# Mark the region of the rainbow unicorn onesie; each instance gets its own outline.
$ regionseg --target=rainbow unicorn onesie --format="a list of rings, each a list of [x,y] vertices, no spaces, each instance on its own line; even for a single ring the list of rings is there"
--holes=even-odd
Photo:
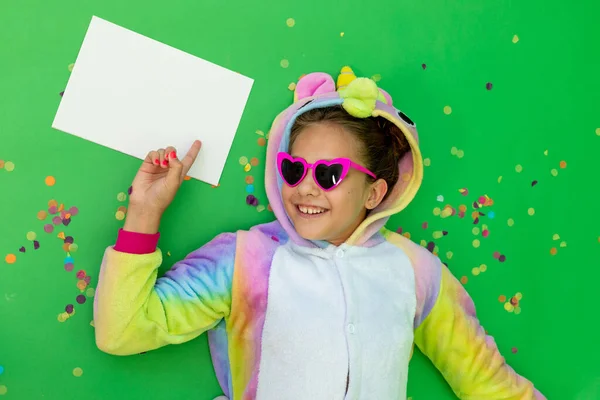
[[[355,399],[380,400],[406,399],[408,368],[414,344],[432,361],[461,400],[542,400],[544,396],[505,362],[492,337],[488,336],[478,321],[473,302],[461,284],[433,253],[383,226],[390,216],[403,210],[415,196],[423,178],[423,163],[414,122],[391,104],[393,99],[370,79],[358,78],[345,66],[337,84],[328,73],[312,73],[301,78],[295,88],[294,103],[277,117],[271,128],[266,160],[266,191],[276,220],[244,231],[224,233],[192,253],[159,278],[157,272],[163,257],[157,246],[158,236],[120,230],[117,243],[106,250],[97,287],[94,309],[96,344],[102,351],[116,355],[130,355],[192,340],[207,331],[215,373],[226,398],[237,400],[307,400]],[[281,197],[282,181],[276,169],[276,154],[288,150],[289,133],[296,118],[307,110],[340,105],[354,118],[383,117],[399,127],[412,147],[399,163],[400,178],[385,201],[372,211],[346,242],[337,247],[325,242],[308,241],[299,236],[284,209]]]

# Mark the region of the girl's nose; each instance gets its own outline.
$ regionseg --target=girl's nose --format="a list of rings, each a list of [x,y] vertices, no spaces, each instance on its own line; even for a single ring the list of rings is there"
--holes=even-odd
[[[320,192],[320,189],[313,179],[312,170],[309,170],[304,178],[297,187],[299,194],[303,196],[307,196],[309,195],[314,196],[318,196]]]

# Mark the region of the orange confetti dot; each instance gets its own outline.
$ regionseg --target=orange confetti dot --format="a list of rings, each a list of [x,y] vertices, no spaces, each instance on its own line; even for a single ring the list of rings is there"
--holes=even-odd
[[[559,165],[560,165],[560,168],[564,169],[568,166],[567,165],[566,161],[562,160],[564,161],[561,161]]]
[[[15,263],[16,261],[16,256],[13,254],[7,254],[5,258],[6,263],[11,264]]]
[[[71,243],[64,243],[63,246],[63,251],[68,252],[69,252],[70,244]]]
[[[85,280],[79,280],[77,283],[77,288],[81,291],[85,290],[87,286],[87,282],[86,284]]]
[[[191,177],[187,175],[184,177],[185,182],[186,181],[187,181],[191,180]]]
[[[59,212],[64,210],[64,204],[61,203],[58,208],[58,210]]]
[[[48,207],[58,207],[58,202],[55,200],[50,200],[48,203]]]
[[[466,284],[467,284],[468,280],[469,279],[465,276],[464,276],[462,277],[461,277],[460,281],[463,285]]]
[[[5,164],[4,160],[0,160],[0,169],[3,169],[5,165]]]
[[[411,236],[410,232],[406,232],[402,234],[404,235],[403,236],[409,239],[411,238]]]
[[[249,176],[246,176],[245,180],[246,184],[252,184],[254,182],[254,178],[252,176],[248,175]]]
[[[554,246],[552,249],[551,247],[550,254],[553,256],[557,254],[557,250]]]
[[[506,302],[506,296],[504,295],[500,295],[498,299],[499,302],[502,303]]]
[[[459,211],[464,212],[466,212],[467,208],[467,206],[463,204],[464,205],[460,205],[459,207]]]
[[[250,164],[253,166],[258,166],[259,162],[258,158],[255,157],[250,160]]]
[[[119,206],[121,207],[118,207],[117,211],[122,211],[124,213],[128,212],[127,211],[127,207],[123,206]]]
[[[266,139],[262,137],[259,137],[257,140],[257,144],[260,146],[265,146],[266,144]]]
[[[56,182],[56,179],[52,176],[48,176],[45,178],[45,182],[47,186],[54,186]]]
[[[37,213],[37,218],[40,220],[45,220],[45,219],[47,216],[47,212],[43,210],[42,210]]]

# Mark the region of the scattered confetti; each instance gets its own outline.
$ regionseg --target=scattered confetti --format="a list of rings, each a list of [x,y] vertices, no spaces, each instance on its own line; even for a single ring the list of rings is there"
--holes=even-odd
[[[265,209],[266,208],[262,205],[258,205],[257,207],[257,211],[259,212],[263,212]]]
[[[34,250],[38,250],[40,247],[40,245],[38,241],[36,240],[33,241]]]
[[[424,62],[421,66],[424,71],[427,67],[427,66]]]
[[[31,231],[29,232],[28,232],[26,236],[27,240],[31,241],[35,240],[37,236],[35,232]]]
[[[500,303],[502,303],[506,302],[506,296],[504,295],[500,295],[498,299]]]
[[[86,301],[86,297],[83,295],[78,295],[76,298],[77,303],[82,304],[84,304]]]
[[[4,368],[1,364],[0,367],[0,374],[1,376],[4,371]]]
[[[513,354],[516,354],[518,351],[519,350],[515,347],[514,346],[511,350]]]
[[[561,169],[565,169],[567,166],[567,165],[566,161],[562,160],[564,161],[561,161],[559,165]]]
[[[519,39],[518,35],[515,34],[512,39],[512,43],[516,44],[519,40]]]
[[[452,112],[452,108],[449,106],[445,106],[443,110],[443,111],[446,115],[450,115]]]
[[[466,276],[462,276],[460,280],[460,282],[464,285],[466,285],[468,282],[468,278]]]
[[[513,219],[511,218],[509,218],[507,222],[508,226],[510,227],[514,226],[514,222],[515,223]]]
[[[15,164],[13,162],[9,161],[6,161],[4,165],[4,169],[8,172],[12,172],[15,168]]]
[[[531,186],[533,187],[537,185],[538,181],[537,180],[533,180],[535,181],[532,181]]]
[[[381,81],[382,77],[380,74],[376,74],[371,77],[371,79],[376,82],[377,82]]]
[[[295,26],[295,19],[293,18],[288,18],[286,21],[286,25],[290,28]]]
[[[474,239],[472,243],[473,247],[475,248],[479,248],[480,246],[480,240],[478,239]]]
[[[239,164],[242,165],[246,165],[248,162],[248,158],[245,156],[243,156],[239,158]]]
[[[38,220],[42,220],[41,221],[45,220],[47,216],[47,212],[43,210],[42,210],[38,212],[37,215]]]
[[[257,206],[258,204],[258,200],[254,195],[250,194],[246,197],[246,204],[253,206]]]
[[[258,137],[257,144],[260,146],[265,146],[266,144],[266,139],[262,137],[260,137],[259,139]]]
[[[551,175],[555,177],[558,176],[558,170],[556,169],[552,169],[551,171]]]
[[[448,260],[452,259],[453,255],[453,252],[449,251],[446,253],[446,257]]]
[[[126,200],[126,196],[128,196],[123,192],[121,192],[117,194],[117,200],[120,202],[124,202]]]
[[[503,177],[501,176],[499,176],[497,182],[500,183],[501,183]]]
[[[515,169],[517,173],[521,173],[523,171],[523,167],[519,164],[517,165],[516,165]]]
[[[486,84],[486,88],[487,90],[491,90],[493,88],[493,84],[491,82],[487,82]]]
[[[424,166],[428,166],[427,167],[431,165],[431,161],[430,158],[425,158],[423,162]]]
[[[462,150],[458,150],[456,156],[460,159],[464,157],[464,151]]]
[[[254,178],[250,175],[249,175],[245,177],[245,180],[246,184],[252,184],[254,182]]]
[[[528,211],[528,215],[533,216],[535,213],[535,209],[533,208],[529,208]]]
[[[68,71],[71,72],[73,71],[74,67],[74,65],[76,64],[72,63],[68,65]]]
[[[122,211],[117,211],[115,214],[116,219],[120,221],[124,220],[125,216],[125,213]]]
[[[545,150],[544,153],[545,156],[548,156],[548,150]]]
[[[296,87],[296,83],[294,82],[290,83],[290,85],[289,83],[288,88],[290,91],[294,91]]]
[[[48,186],[54,186],[56,182],[56,179],[52,176],[47,176],[45,179],[45,184]]]
[[[258,166],[259,164],[259,159],[255,157],[254,157],[250,160],[250,164],[253,166]]]
[[[340,32],[340,37],[344,37],[345,33],[344,32]]]
[[[283,68],[288,68],[289,66],[289,61],[286,59],[282,59],[280,62],[280,66]]]
[[[250,184],[249,183],[246,187],[246,192],[249,193],[253,193],[254,191],[254,185]]]
[[[596,135],[599,136],[600,136],[600,128],[597,128],[595,131]]]
[[[442,195],[438,195],[436,198],[437,201],[439,202],[443,202],[444,200],[444,196]]]
[[[480,274],[480,269],[478,267],[474,267],[472,270],[472,275],[477,276]]]
[[[75,377],[81,377],[83,375],[83,371],[82,368],[78,367],[77,367],[73,369],[73,372],[72,372]]]
[[[554,246],[552,249],[551,247],[550,254],[553,256],[557,254],[557,250]]]
[[[10,264],[14,264],[16,261],[16,255],[12,254],[7,254],[5,258],[6,263]]]
[[[247,172],[249,172],[251,169],[251,165],[252,164],[248,163],[244,166],[244,171]]]
[[[0,385],[0,395],[5,395],[8,391],[6,386],[4,385]]]

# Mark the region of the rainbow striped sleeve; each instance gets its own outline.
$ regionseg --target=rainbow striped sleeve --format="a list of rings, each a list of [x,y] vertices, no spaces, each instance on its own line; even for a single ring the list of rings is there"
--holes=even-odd
[[[441,269],[441,279],[434,304],[429,313],[415,330],[415,342],[424,354],[428,356],[450,385],[457,396],[463,400],[541,400],[546,398],[529,381],[516,373],[505,361],[492,337],[487,335],[477,319],[474,304],[464,288],[445,266],[436,257],[437,269]]]
[[[97,346],[103,351],[117,355],[129,355],[151,350],[170,344],[176,344],[188,341],[217,325],[221,320],[229,315],[232,297],[231,293],[236,243],[236,233],[226,233],[220,235],[176,264],[162,277],[157,279],[158,269],[162,262],[162,254],[159,249],[150,254],[138,255],[119,252],[110,247],[106,250],[101,269],[94,303],[94,319]]]

